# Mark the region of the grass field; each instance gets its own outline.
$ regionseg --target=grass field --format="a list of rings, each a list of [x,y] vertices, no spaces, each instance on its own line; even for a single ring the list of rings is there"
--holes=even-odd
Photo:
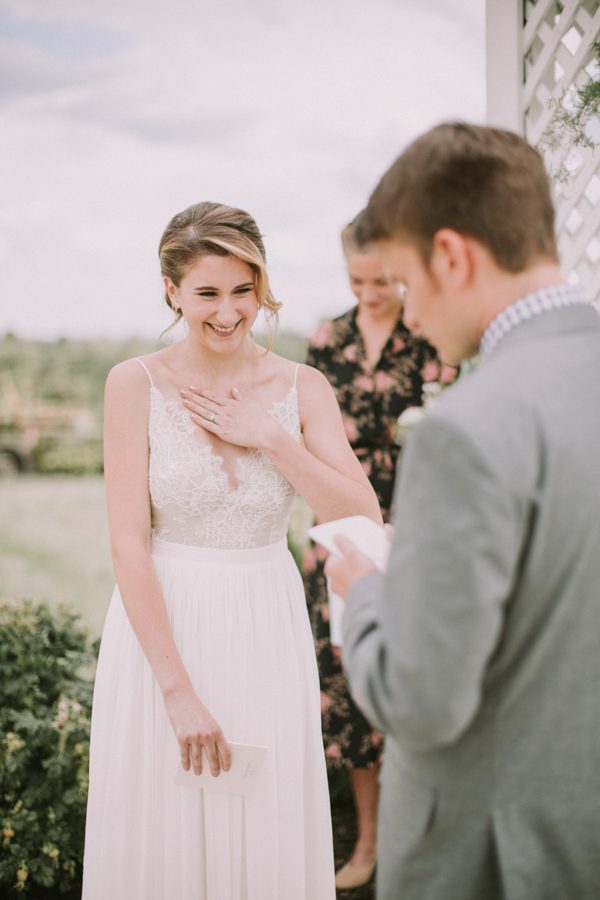
[[[99,634],[113,587],[113,582],[102,480],[100,476],[68,477],[25,476],[0,480],[0,598],[5,599],[27,598],[52,604],[66,603],[76,610],[95,636]]]
[[[0,480],[0,599],[16,599],[27,598],[56,605],[62,602],[74,607],[95,637],[100,633],[106,610],[114,585],[107,527],[102,476],[23,476],[17,478]],[[292,531],[297,543],[302,543],[310,519],[304,506],[299,503],[295,508],[292,523]]]

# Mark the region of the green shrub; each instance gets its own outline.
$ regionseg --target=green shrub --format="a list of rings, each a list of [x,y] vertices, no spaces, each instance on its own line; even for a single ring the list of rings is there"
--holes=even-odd
[[[302,571],[303,552],[303,548],[292,533],[288,532],[287,539],[288,548],[294,559],[300,571]]]
[[[92,677],[95,655],[86,632],[80,628],[74,615],[63,608],[53,612],[48,606],[27,602],[16,604],[0,602],[0,817],[2,829],[0,859],[0,896],[8,898],[26,896],[36,900],[80,895],[89,751],[89,730],[92,692]]]
[[[31,454],[34,471],[44,474],[68,474],[77,475],[99,473],[103,468],[103,451],[101,439],[90,438],[82,439],[71,437],[66,437],[60,440],[42,440]]]

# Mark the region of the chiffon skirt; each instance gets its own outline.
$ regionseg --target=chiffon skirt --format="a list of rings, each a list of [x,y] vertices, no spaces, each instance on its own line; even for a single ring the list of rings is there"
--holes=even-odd
[[[268,752],[253,789],[246,797],[175,784],[180,752],[164,708],[162,697],[127,617],[117,588],[112,598],[105,625],[97,671],[92,718],[90,781],[85,847],[83,900],[332,900],[335,896],[331,819],[320,722],[318,674],[301,579],[285,542],[247,550],[214,550],[154,540],[152,553],[175,639],[198,696],[216,719],[228,740],[267,746]]]

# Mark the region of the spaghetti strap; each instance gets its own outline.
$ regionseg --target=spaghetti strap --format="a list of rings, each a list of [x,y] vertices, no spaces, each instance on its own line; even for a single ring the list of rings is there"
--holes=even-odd
[[[297,363],[295,367],[293,386],[292,385],[293,389],[297,389],[298,372],[299,372],[300,367],[300,363]]]
[[[139,363],[146,373],[148,377],[151,387],[155,387],[154,386],[153,380],[147,367],[143,361],[139,358],[135,357],[134,359]]]

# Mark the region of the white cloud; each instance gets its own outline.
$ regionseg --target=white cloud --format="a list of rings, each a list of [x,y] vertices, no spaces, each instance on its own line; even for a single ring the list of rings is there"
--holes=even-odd
[[[285,303],[281,325],[309,332],[320,316],[341,311],[351,303],[339,252],[338,229],[361,208],[378,178],[408,140],[437,121],[453,117],[483,119],[483,6],[460,0],[418,6],[407,0],[376,0],[368,6],[358,0],[262,0],[191,4],[178,0],[168,3],[54,0],[50,17],[47,4],[38,0],[9,0],[0,19],[6,73],[1,96],[3,131],[0,141],[0,188],[5,201],[0,212],[0,244],[3,249],[0,327],[31,335],[157,334],[169,320],[163,309],[156,250],[161,231],[173,212],[201,199],[214,199],[249,209],[265,233],[274,289]]]

